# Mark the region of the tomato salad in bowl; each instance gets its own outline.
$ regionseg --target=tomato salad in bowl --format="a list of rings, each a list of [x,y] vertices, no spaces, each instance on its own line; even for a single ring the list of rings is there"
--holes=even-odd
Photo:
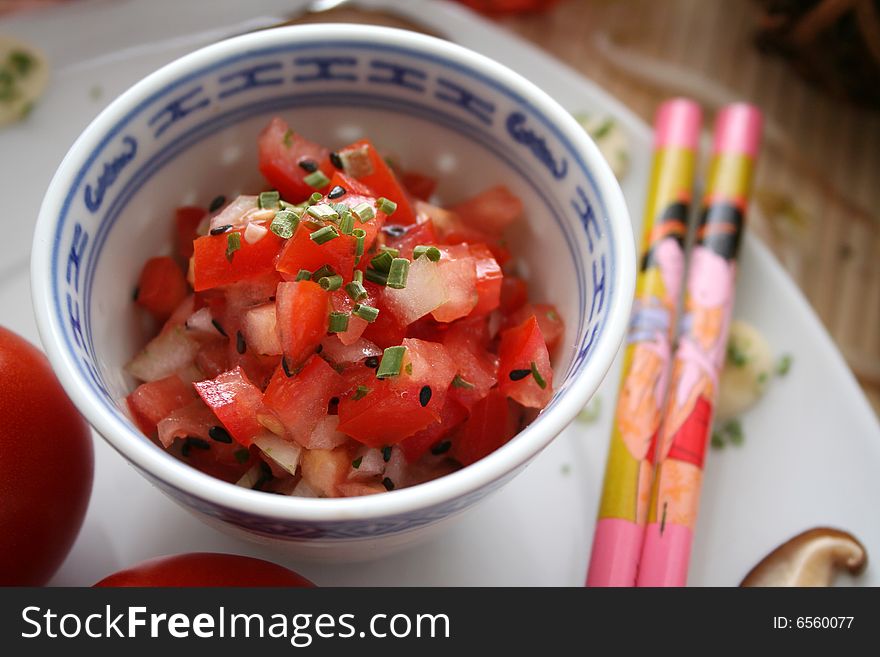
[[[508,441],[551,400],[553,380],[550,354],[563,335],[563,322],[553,306],[529,303],[525,281],[516,275],[516,261],[505,246],[504,231],[522,216],[522,203],[506,186],[496,186],[447,209],[428,203],[435,182],[427,176],[398,169],[366,138],[336,151],[317,145],[275,117],[259,136],[259,168],[270,189],[232,199],[217,197],[208,208],[182,207],[175,211],[179,253],[146,261],[133,300],[162,327],[125,369],[142,383],[126,398],[129,411],[141,430],[178,458],[207,474],[256,490],[307,497],[348,497],[379,493],[425,482],[476,462]]]

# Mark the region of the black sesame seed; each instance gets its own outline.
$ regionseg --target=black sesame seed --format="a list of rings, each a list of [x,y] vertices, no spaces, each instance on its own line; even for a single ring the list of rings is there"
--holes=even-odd
[[[132,296],[132,300],[136,302],[138,299],[140,291],[139,287],[135,287]]]
[[[308,173],[312,173],[318,170],[318,164],[314,160],[308,159],[303,159],[298,162],[298,166]]]
[[[388,492],[394,490],[395,486],[393,482],[390,478],[386,477],[382,480],[382,483]]]
[[[392,451],[392,447],[389,445],[387,445],[382,448],[383,461],[388,462],[390,461],[390,459]]]
[[[430,450],[433,455],[441,455],[449,451],[452,445],[451,441],[445,440],[434,445]]]
[[[379,367],[380,361],[379,357],[375,356],[369,356],[364,361],[364,365],[371,369],[375,369]]]
[[[419,395],[419,399],[421,407],[426,407],[430,401],[432,396],[432,390],[430,386],[426,385],[421,388]]]
[[[339,185],[335,185],[326,196],[330,199],[336,199],[346,194],[346,189]]]
[[[236,336],[236,349],[239,354],[244,354],[246,351],[246,342],[244,337],[241,331],[237,331]]]
[[[221,426],[213,426],[208,429],[208,434],[211,439],[219,443],[230,444],[232,443],[232,438],[226,429]]]
[[[345,168],[342,160],[338,153],[332,151],[329,156],[330,161],[334,167],[341,170]]]
[[[229,337],[228,336],[221,324],[215,319],[211,319],[212,324],[221,335],[225,337]]]
[[[210,444],[206,441],[197,437],[189,436],[185,438],[181,451],[181,455],[188,458],[193,448],[204,450],[210,450]]]
[[[214,212],[218,210],[225,204],[226,200],[225,196],[221,195],[218,195],[210,202],[209,207],[209,212]]]
[[[395,238],[399,238],[405,235],[409,230],[403,226],[398,225],[394,224],[384,225],[381,230],[387,235]]]
[[[269,482],[274,478],[270,467],[265,462],[261,461],[260,463],[261,475],[260,477],[254,485],[252,489],[255,490],[261,490],[263,485]]]
[[[531,369],[516,369],[510,371],[509,376],[510,380],[515,381],[521,380],[525,378],[531,374]]]
[[[318,345],[315,352],[316,354],[320,354],[323,350],[323,344],[318,344]]]
[[[231,229],[233,225],[224,225],[213,228],[209,231],[210,235],[214,236],[219,235],[225,233]]]
[[[288,361],[287,363],[286,357],[282,357],[282,368],[286,377],[291,378],[294,374],[289,368]]]

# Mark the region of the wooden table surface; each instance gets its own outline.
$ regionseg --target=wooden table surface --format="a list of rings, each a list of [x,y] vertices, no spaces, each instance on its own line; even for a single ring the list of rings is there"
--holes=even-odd
[[[614,94],[648,122],[662,99],[681,93],[699,100],[711,113],[726,102],[743,99],[757,104],[767,116],[765,147],[757,170],[756,197],[751,207],[750,228],[772,248],[817,312],[845,356],[874,407],[880,415],[880,113],[856,108],[826,95],[799,79],[785,62],[760,54],[752,45],[758,13],[755,2],[747,0],[561,0],[554,8],[542,13],[495,18],[497,22],[542,47]],[[307,18],[311,20],[400,23],[344,8]],[[0,0],[0,12],[50,4],[58,0]]]

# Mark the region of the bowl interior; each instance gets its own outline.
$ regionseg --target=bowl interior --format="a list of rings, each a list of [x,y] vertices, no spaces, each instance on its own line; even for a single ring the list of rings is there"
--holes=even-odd
[[[91,125],[70,152],[52,184],[42,210],[35,245],[34,277],[44,277],[35,293],[38,317],[50,355],[86,416],[125,454],[124,441],[146,441],[128,421],[119,403],[134,385],[121,368],[149,337],[133,309],[130,297],[145,259],[171,250],[174,207],[191,204],[206,206],[217,194],[254,193],[265,188],[257,169],[256,135],[272,116],[279,115],[308,138],[335,148],[366,135],[405,166],[439,178],[437,197],[441,203],[454,202],[494,184],[505,183],[525,202],[526,217],[511,234],[511,244],[529,281],[532,300],[556,304],[566,323],[566,334],[555,360],[557,395],[532,428],[552,417],[557,432],[597,387],[614,354],[625,324],[633,263],[625,260],[629,221],[619,191],[594,146],[559,108],[544,101],[508,70],[447,44],[397,31],[335,26],[275,30],[211,46],[155,73],[118,99]],[[564,413],[552,413],[565,397],[572,397]]]

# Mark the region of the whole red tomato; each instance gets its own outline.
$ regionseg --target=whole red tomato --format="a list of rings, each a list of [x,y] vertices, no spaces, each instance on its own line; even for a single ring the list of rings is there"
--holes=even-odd
[[[68,553],[81,527],[91,493],[93,470],[93,449],[89,427],[66,396],[43,354],[28,342],[0,326],[0,417],[4,418],[0,438],[0,585],[43,585],[53,575]]]
[[[268,561],[236,555],[216,553],[188,553],[149,560],[127,569],[119,571],[103,579],[93,586],[99,587],[314,587],[313,583],[295,572]]]

